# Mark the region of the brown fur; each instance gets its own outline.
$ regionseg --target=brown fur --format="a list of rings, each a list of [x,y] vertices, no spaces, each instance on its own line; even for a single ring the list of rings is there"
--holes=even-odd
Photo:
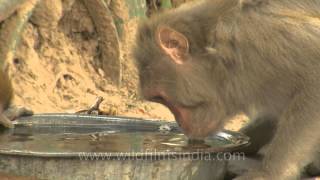
[[[253,120],[266,119],[276,125],[270,130],[274,133],[261,169],[243,176],[243,180],[255,177],[261,177],[267,179],[294,179],[299,178],[302,168],[314,158],[320,139],[320,10],[320,1],[316,0],[225,0],[207,0],[190,4],[158,16],[141,24],[137,38],[137,44],[134,52],[139,73],[141,90],[145,98],[167,105],[171,110],[182,109],[187,112],[183,119],[178,121],[186,134],[193,138],[201,138],[220,128],[228,118],[240,112],[244,112]],[[182,65],[175,64],[159,45],[155,39],[158,26],[167,26],[182,34],[188,39],[190,47],[186,62]],[[271,138],[265,138],[265,142],[260,144],[258,148],[268,142]],[[243,132],[252,132],[251,128],[244,128]],[[214,125],[207,126],[214,121]]]
[[[7,75],[2,71],[0,71],[0,88],[1,86],[0,93],[0,103],[2,104],[2,108],[5,109],[7,109],[10,104],[13,94],[13,92],[11,84]]]

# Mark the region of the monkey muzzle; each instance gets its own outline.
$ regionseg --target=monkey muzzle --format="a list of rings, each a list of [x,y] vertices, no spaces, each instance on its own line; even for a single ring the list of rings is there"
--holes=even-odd
[[[194,109],[190,109],[187,107],[175,106],[167,105],[167,106],[174,115],[176,121],[184,132],[184,134],[188,136],[188,138],[195,140],[202,140],[211,134],[215,132],[216,132],[219,127],[216,122],[211,119],[195,119],[197,118],[193,115],[194,113]]]
[[[188,138],[196,140],[203,140],[204,138],[217,131],[219,127],[217,122],[209,118],[201,119],[196,119],[195,115],[194,114],[196,110],[195,108],[183,107],[183,106],[171,103],[171,102],[168,97],[163,94],[164,93],[160,93],[155,96],[149,96],[147,97],[145,96],[147,100],[158,103],[162,104],[168,108],[172,112],[174,116],[176,121],[182,130],[184,134],[188,136]]]

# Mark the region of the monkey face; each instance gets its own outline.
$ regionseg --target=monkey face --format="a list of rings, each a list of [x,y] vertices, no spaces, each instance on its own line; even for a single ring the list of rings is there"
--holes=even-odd
[[[185,86],[179,86],[182,84],[175,86],[169,85],[167,86],[163,83],[159,83],[149,86],[141,86],[142,92],[143,97],[147,100],[165,105],[174,115],[175,119],[184,132],[189,138],[194,139],[203,139],[211,133],[218,131],[221,126],[221,121],[215,120],[214,107],[208,100],[203,98],[196,89]],[[186,95],[190,93],[190,95]],[[172,90],[175,89],[175,91]]]
[[[177,122],[187,136],[193,139],[203,139],[211,133],[217,131],[221,126],[222,122],[220,116],[221,113],[215,114],[213,103],[210,101],[213,99],[210,81],[210,67],[202,64],[198,61],[195,64],[189,53],[189,43],[187,38],[182,34],[168,27],[158,27],[156,34],[156,46],[156,50],[152,50],[152,45],[146,46],[150,41],[145,40],[147,32],[143,33],[138,39],[138,47],[135,52],[139,73],[140,86],[143,97],[148,100],[162,104],[169,108],[174,115]]]

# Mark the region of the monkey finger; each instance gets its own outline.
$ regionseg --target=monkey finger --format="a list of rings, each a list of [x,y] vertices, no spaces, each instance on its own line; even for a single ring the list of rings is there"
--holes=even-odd
[[[14,125],[11,120],[10,120],[5,116],[3,115],[5,114],[0,114],[0,124],[7,128],[14,128]]]
[[[13,120],[19,117],[24,116],[28,116],[33,114],[33,111],[24,107],[18,107],[15,106],[11,107],[4,111],[4,117],[5,115],[8,119]]]

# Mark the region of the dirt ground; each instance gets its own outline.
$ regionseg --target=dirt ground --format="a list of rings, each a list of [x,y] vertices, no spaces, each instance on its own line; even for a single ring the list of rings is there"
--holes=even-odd
[[[99,39],[92,21],[85,7],[78,1],[71,0],[55,1],[50,8],[46,8],[44,15],[38,12],[38,16],[33,16],[27,26],[22,36],[20,44],[16,51],[16,55],[12,62],[9,62],[9,73],[12,80],[15,92],[14,104],[27,107],[31,109],[36,113],[66,112],[71,113],[87,108],[92,105],[97,97],[101,95],[105,99],[101,105],[101,109],[111,115],[116,115],[157,119],[174,120],[174,118],[168,109],[161,105],[143,101],[139,95],[137,85],[137,75],[130,52],[132,44],[134,44],[135,29],[137,24],[137,19],[127,19],[124,23],[124,29],[125,35],[122,39],[121,53],[122,63],[122,85],[118,87],[111,83],[99,66],[99,46],[98,48]],[[227,129],[237,130],[247,119],[243,116],[238,116],[228,124]]]

